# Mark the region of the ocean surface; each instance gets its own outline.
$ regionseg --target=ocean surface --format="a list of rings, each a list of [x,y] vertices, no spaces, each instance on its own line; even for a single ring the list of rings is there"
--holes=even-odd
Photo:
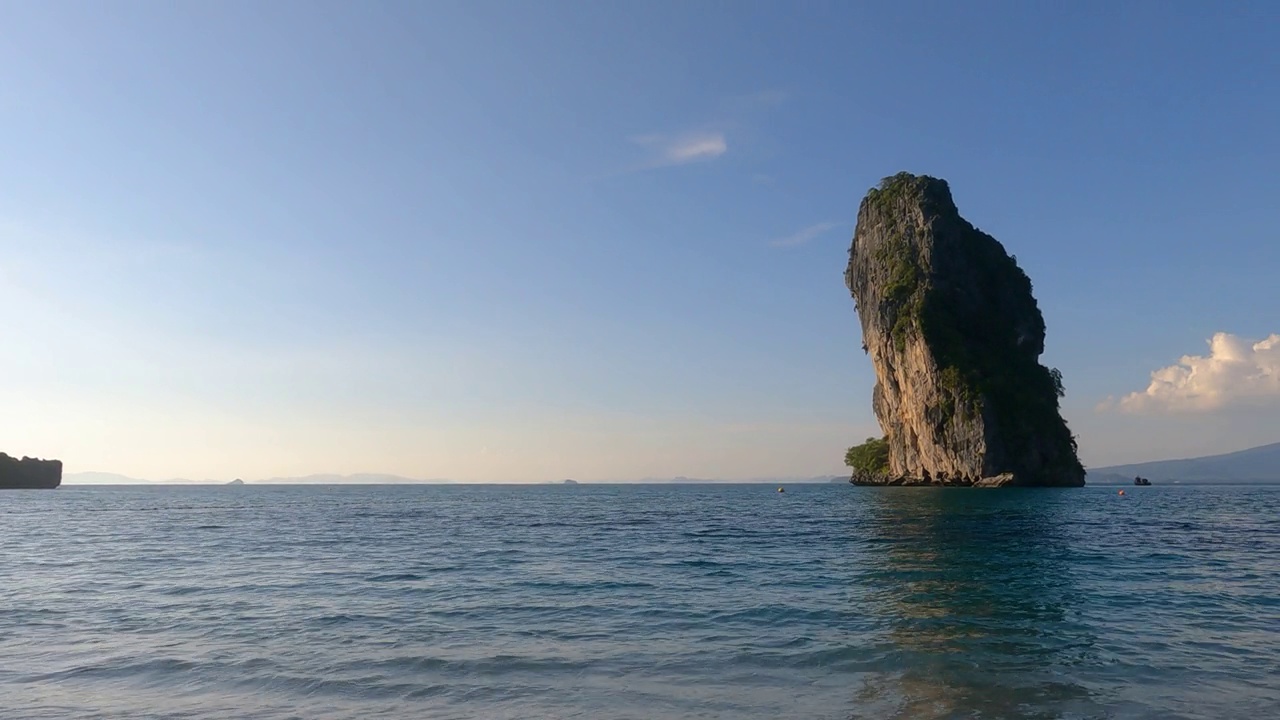
[[[1169,487],[1062,490],[972,490],[793,485],[782,495],[771,486],[252,486],[83,488],[0,492],[0,719],[27,719],[628,718],[1127,718],[1280,719],[1280,487]]]

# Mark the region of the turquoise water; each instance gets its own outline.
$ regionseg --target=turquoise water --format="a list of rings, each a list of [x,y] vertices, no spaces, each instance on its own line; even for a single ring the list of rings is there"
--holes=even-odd
[[[1280,487],[1165,487],[1114,489],[988,491],[797,485],[780,495],[768,486],[587,486],[74,488],[0,494],[0,718],[610,718],[1280,718]]]

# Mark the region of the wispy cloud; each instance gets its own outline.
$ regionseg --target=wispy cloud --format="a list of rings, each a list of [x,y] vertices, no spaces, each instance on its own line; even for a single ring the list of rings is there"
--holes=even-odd
[[[1218,332],[1208,342],[1210,351],[1207,356],[1183,356],[1177,364],[1153,371],[1149,385],[1144,391],[1131,393],[1117,400],[1110,398],[1098,406],[1099,411],[1117,410],[1133,414],[1207,412],[1237,407],[1280,403],[1280,334],[1274,334],[1257,343],[1225,332]]]
[[[627,138],[630,143],[643,149],[645,156],[629,166],[603,174],[605,178],[649,170],[709,162],[725,155],[730,151],[729,135],[733,135],[735,152],[753,145],[753,118],[788,101],[787,93],[777,89],[767,89],[759,91],[722,97],[710,101],[710,109],[701,122],[682,132],[645,133]]]
[[[725,135],[720,132],[703,131],[674,135],[651,134],[633,137],[631,141],[650,150],[652,157],[646,162],[645,167],[650,168],[673,166],[714,159],[728,152],[728,145]]]
[[[836,227],[838,223],[832,222],[822,222],[806,227],[786,236],[769,241],[769,245],[775,247],[789,247],[802,245],[811,241]]]

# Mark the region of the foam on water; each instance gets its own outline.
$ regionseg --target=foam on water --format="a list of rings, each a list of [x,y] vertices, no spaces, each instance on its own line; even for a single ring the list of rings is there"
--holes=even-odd
[[[1280,488],[1152,487],[1117,496],[1114,489],[994,491],[792,486],[782,495],[771,486],[261,487],[76,488],[0,494],[0,717],[29,718],[1099,718],[1280,718]]]

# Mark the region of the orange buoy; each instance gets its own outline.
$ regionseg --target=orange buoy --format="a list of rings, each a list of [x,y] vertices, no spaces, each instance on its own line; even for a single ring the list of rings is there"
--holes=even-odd
[[[1123,496],[1126,494],[1124,490],[1119,490],[1118,493],[1118,495]]]

